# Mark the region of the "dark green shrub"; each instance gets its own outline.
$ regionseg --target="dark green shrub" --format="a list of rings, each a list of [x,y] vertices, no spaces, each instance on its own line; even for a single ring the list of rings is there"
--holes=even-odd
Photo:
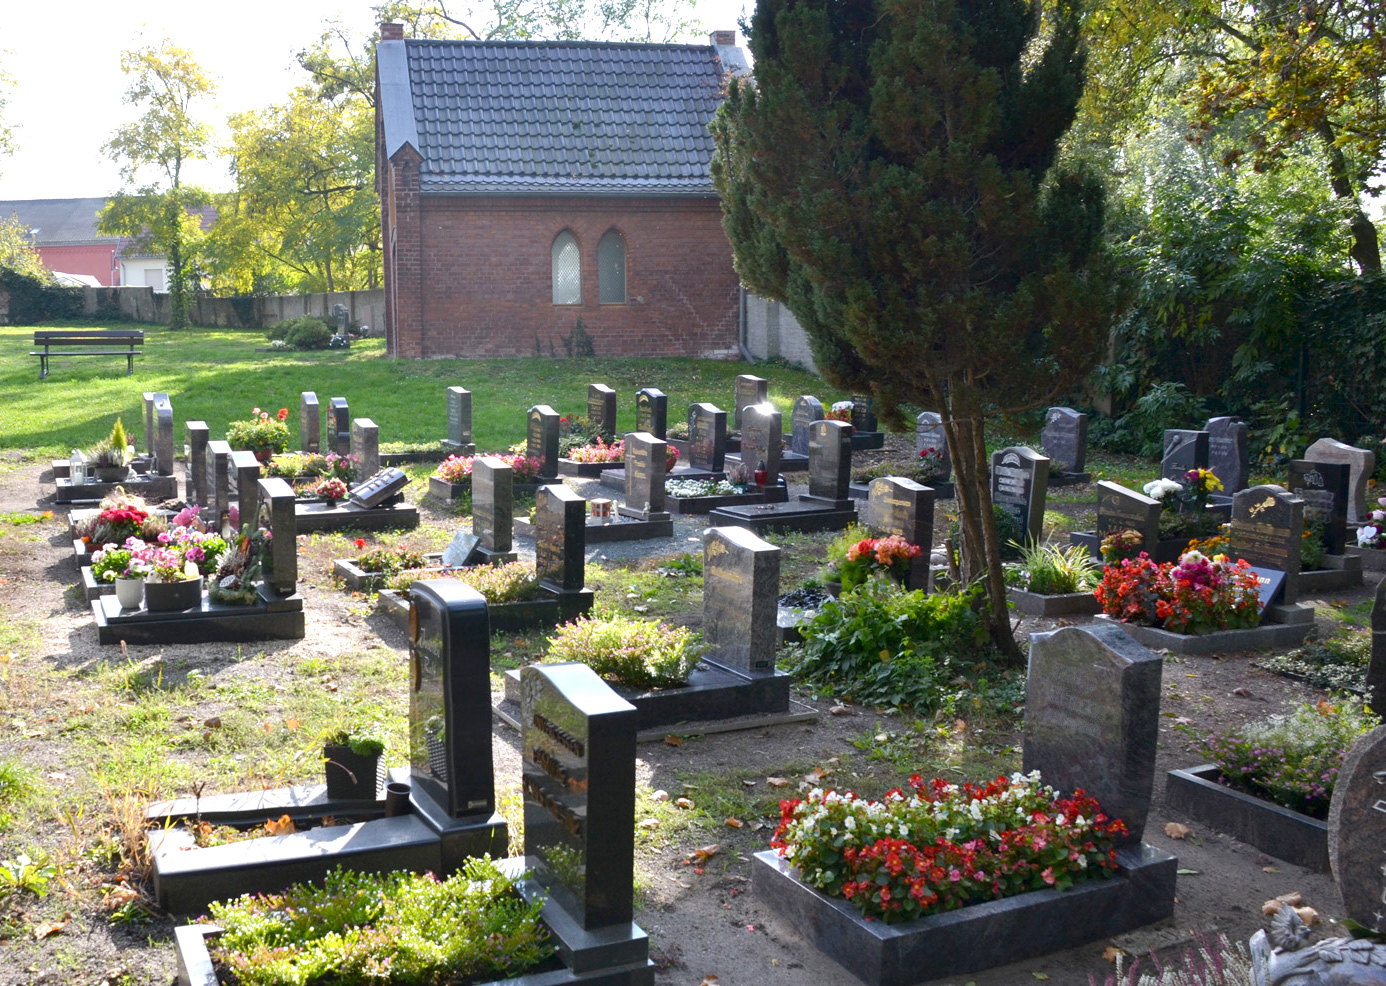
[[[282,321],[266,330],[266,336],[271,341],[281,341],[292,348],[306,350],[328,348],[333,332],[322,319],[310,316],[304,316]]]

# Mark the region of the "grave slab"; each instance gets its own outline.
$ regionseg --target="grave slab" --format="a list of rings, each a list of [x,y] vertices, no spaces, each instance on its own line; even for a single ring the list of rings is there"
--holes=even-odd
[[[742,527],[760,534],[791,531],[808,532],[823,530],[842,530],[856,522],[858,516],[855,508],[827,509],[807,501],[800,500],[795,502],[765,503],[756,505],[728,506],[710,510],[707,515],[710,524],[719,527]]]
[[[1166,783],[1166,803],[1176,812],[1180,811],[1273,857],[1319,872],[1329,872],[1327,823],[1217,782],[1219,768],[1212,763],[1189,768],[1168,771]]]
[[[1174,654],[1183,656],[1250,651],[1287,649],[1301,645],[1313,630],[1312,619],[1304,624],[1264,623],[1254,628],[1217,631],[1211,633],[1192,635],[1178,634],[1159,628],[1120,622],[1121,628],[1136,641],[1152,649],[1167,649]]]
[[[55,502],[59,504],[82,506],[98,502],[119,487],[123,487],[126,491],[140,496],[150,502],[176,498],[178,494],[178,485],[176,477],[151,474],[141,475],[132,472],[125,480],[108,483],[90,480],[84,484],[74,485],[66,478],[55,479]]]
[[[1037,593],[1011,586],[1007,591],[1007,597],[1013,603],[1016,612],[1031,616],[1050,617],[1081,615],[1093,615],[1101,612],[1101,605],[1092,592],[1045,594]]]

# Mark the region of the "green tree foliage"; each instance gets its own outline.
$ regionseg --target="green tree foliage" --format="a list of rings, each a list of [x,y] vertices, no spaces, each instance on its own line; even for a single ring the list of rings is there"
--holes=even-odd
[[[188,289],[196,274],[197,247],[201,239],[201,208],[210,201],[207,191],[182,181],[183,164],[206,156],[210,140],[209,129],[193,116],[193,103],[214,91],[215,86],[188,52],[166,39],[158,46],[125,52],[121,60],[122,71],[132,79],[123,101],[144,108],[141,118],[117,129],[105,146],[106,153],[118,164],[127,188],[113,198],[99,216],[99,227],[103,233],[127,236],[168,258],[171,328],[187,327]]]
[[[15,86],[13,78],[0,69],[0,158],[13,154],[15,147],[13,127],[6,122],[7,91]],[[9,52],[0,52],[0,54],[9,54]]]
[[[16,213],[6,217],[0,217],[0,268],[45,281],[51,280],[39,254],[32,246],[30,231],[26,224],[22,223]]]
[[[1007,655],[1019,654],[1008,625],[998,537],[990,503],[984,416],[1040,405],[1088,369],[1106,337],[1105,288],[1086,269],[1099,244],[1104,212],[1102,187],[1082,174],[1054,168],[1058,143],[1074,119],[1085,72],[1077,15],[1066,7],[1041,31],[1038,8],[1025,0],[967,3],[950,0],[882,0],[848,3],[825,0],[760,0],[749,40],[755,59],[755,85],[733,83],[713,127],[718,149],[712,167],[739,273],[752,290],[785,303],[807,329],[818,365],[838,385],[871,390],[885,418],[899,423],[906,403],[941,411],[957,476],[965,578],[987,580],[990,632]]]

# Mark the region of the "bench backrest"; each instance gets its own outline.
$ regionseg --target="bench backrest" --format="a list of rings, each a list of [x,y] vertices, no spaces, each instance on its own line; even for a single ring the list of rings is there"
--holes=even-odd
[[[39,330],[34,332],[34,345],[130,345],[144,342],[144,334],[142,330],[97,330]]]

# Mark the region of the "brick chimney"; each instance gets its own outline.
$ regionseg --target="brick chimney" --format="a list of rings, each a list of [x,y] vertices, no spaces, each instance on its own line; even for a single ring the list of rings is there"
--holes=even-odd
[[[719,30],[711,32],[710,38],[713,45],[724,46],[736,46],[736,30]]]
[[[380,25],[380,41],[396,41],[404,39],[404,28],[402,23],[387,22]]]

